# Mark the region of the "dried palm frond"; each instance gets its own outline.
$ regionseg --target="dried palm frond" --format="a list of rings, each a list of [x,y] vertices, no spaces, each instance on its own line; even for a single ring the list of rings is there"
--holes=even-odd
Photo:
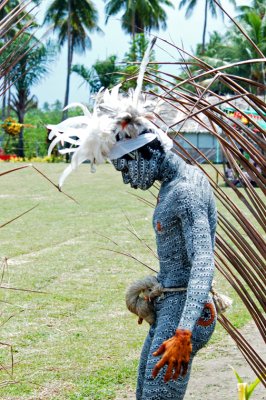
[[[2,80],[7,76],[10,71],[19,61],[23,57],[27,43],[24,41],[20,41],[20,37],[34,25],[34,21],[30,14],[35,6],[29,8],[31,1],[21,1],[15,8],[5,10],[5,6],[9,5],[7,0],[1,4],[0,11],[4,15],[0,22],[0,39],[1,43],[0,54],[0,78],[1,82],[0,89],[0,93],[4,92],[2,88],[3,83]]]
[[[159,123],[168,126],[168,131],[175,144],[175,151],[183,158],[196,165],[206,173],[206,169],[202,167],[199,158],[212,167],[216,176],[223,180],[223,186],[208,174],[208,177],[223,211],[219,214],[219,226],[216,247],[216,267],[225,277],[235,290],[249,312],[264,340],[266,340],[266,328],[265,313],[266,309],[265,276],[265,263],[266,245],[264,236],[266,217],[266,203],[264,197],[266,193],[266,163],[265,156],[266,144],[265,140],[266,102],[262,97],[254,94],[256,88],[266,89],[264,82],[255,82],[226,72],[233,66],[247,64],[259,64],[265,69],[266,58],[259,49],[259,57],[251,60],[243,60],[233,64],[215,68],[171,43],[161,39],[165,50],[169,45],[172,55],[175,51],[183,61],[168,62],[173,66],[186,68],[187,78],[181,78],[176,74],[161,71],[160,80],[155,79],[151,68],[146,75],[146,80],[158,88],[158,93],[152,91],[152,95],[165,102],[165,114],[171,114],[171,121],[166,121],[161,114]],[[184,131],[208,132],[216,138],[223,153],[224,159],[228,161],[239,182],[237,186],[199,149],[183,136]],[[219,320],[232,337],[256,374],[261,377],[263,383],[266,387],[266,364],[255,351],[252,346],[224,316]],[[230,90],[232,96],[223,96],[212,90],[214,82],[219,82]],[[241,209],[234,198],[241,202]],[[234,118],[234,114],[242,117],[238,119]],[[193,64],[193,73],[189,70]],[[225,184],[230,189],[224,190]],[[208,84],[204,84],[208,77]],[[254,113],[258,118],[253,118]]]

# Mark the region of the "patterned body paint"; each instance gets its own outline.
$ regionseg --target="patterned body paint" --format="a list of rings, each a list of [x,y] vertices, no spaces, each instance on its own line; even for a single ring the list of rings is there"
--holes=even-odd
[[[150,188],[157,179],[158,181],[160,166],[164,157],[162,149],[157,139],[151,143],[142,148],[145,151],[136,150],[116,160],[113,160],[112,162],[116,169],[122,173],[123,182],[126,184],[130,184],[132,188],[146,190]]]
[[[216,313],[212,298],[209,294],[213,277],[214,267],[213,253],[215,240],[216,218],[216,210],[213,194],[207,178],[195,167],[187,164],[179,157],[170,151],[165,154],[157,149],[148,160],[139,153],[135,160],[122,158],[114,162],[115,167],[122,172],[124,183],[130,183],[132,187],[146,189],[152,185],[155,180],[159,180],[162,184],[153,218],[153,225],[155,230],[160,269],[157,278],[164,287],[187,287],[187,292],[174,292],[166,293],[155,300],[156,321],[151,327],[145,342],[140,359],[138,382],[136,396],[137,400],[183,400],[189,378],[192,361],[194,356],[209,340],[214,330],[216,322]],[[155,380],[152,376],[152,372],[159,358],[152,355],[164,341],[170,338],[174,335],[177,328],[192,331],[192,354],[186,376],[164,383],[165,367],[160,371]]]
[[[153,224],[156,235],[157,249],[160,262],[160,269],[157,279],[166,287],[188,287],[187,292],[168,293],[155,301],[156,321],[151,327],[143,348],[140,361],[137,394],[137,400],[162,400],[167,399],[182,400],[185,394],[193,358],[197,351],[207,343],[213,333],[216,322],[216,314],[213,302],[209,293],[213,277],[214,266],[213,253],[215,239],[216,219],[216,209],[211,188],[205,176],[195,167],[187,164],[176,155],[168,152],[161,166],[159,179],[162,183],[159,195],[159,200],[154,213]],[[165,340],[173,336],[177,328],[188,329],[192,332],[192,345],[193,349],[188,372],[184,378],[180,377],[177,381],[164,382],[165,368],[161,370],[157,378],[152,379],[152,371],[159,358],[151,355]]]

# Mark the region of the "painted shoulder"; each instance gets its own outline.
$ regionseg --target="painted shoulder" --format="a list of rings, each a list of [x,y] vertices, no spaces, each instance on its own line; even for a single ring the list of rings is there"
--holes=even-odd
[[[200,210],[203,212],[207,210],[209,202],[210,196],[212,192],[209,182],[205,174],[196,167],[189,165],[187,165],[180,175],[174,178],[167,184],[162,189],[162,193],[165,192],[172,207],[175,207],[177,211],[181,213],[188,209],[194,211]]]

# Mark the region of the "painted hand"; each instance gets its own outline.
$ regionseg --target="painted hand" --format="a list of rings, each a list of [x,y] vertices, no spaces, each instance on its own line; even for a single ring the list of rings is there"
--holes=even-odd
[[[171,338],[166,341],[164,341],[157,351],[153,353],[153,356],[158,356],[163,354],[162,358],[156,365],[153,370],[152,374],[154,378],[156,377],[162,367],[168,365],[164,378],[164,382],[168,382],[172,377],[175,381],[180,376],[178,375],[185,376],[187,372],[191,353],[192,352],[191,333],[189,330],[177,329],[175,335]]]

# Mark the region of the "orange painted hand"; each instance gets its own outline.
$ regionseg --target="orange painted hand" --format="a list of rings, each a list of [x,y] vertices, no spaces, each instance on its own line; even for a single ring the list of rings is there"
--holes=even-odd
[[[168,382],[172,377],[175,381],[180,376],[178,375],[185,376],[187,372],[191,353],[192,352],[191,333],[189,330],[177,329],[175,335],[171,338],[166,341],[164,341],[157,351],[153,353],[153,356],[158,356],[163,354],[162,358],[156,365],[153,370],[152,374],[155,379],[161,368],[162,368],[166,365],[168,365],[164,378],[164,382]]]

